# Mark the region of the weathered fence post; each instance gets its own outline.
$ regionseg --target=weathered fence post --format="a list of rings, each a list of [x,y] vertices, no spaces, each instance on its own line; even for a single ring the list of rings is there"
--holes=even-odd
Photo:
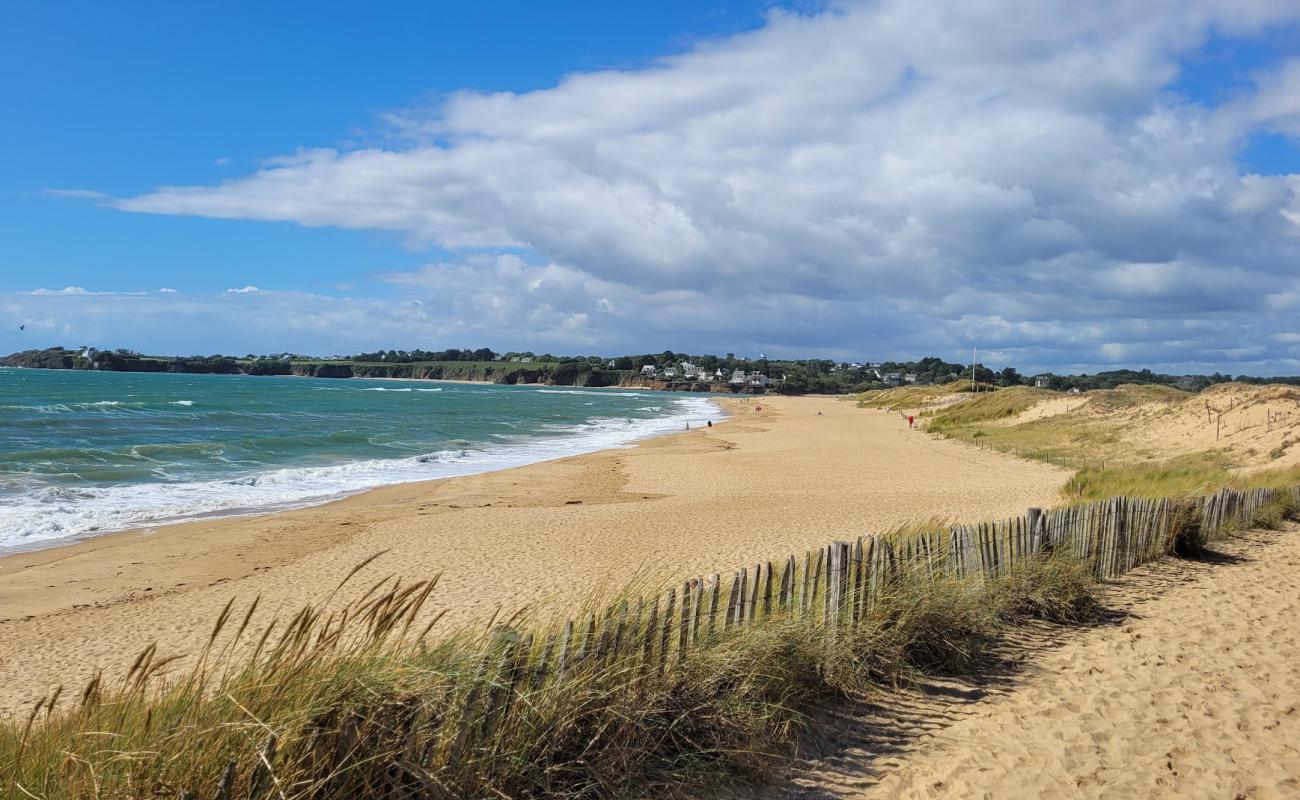
[[[660,636],[659,668],[661,672],[667,661],[667,655],[669,650],[671,630],[673,623],[673,616],[676,600],[676,592],[674,588],[670,588],[667,595]]]

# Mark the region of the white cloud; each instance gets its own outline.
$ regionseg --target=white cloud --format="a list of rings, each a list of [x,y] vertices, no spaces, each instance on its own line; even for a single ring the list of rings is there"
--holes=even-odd
[[[143,292],[110,291],[91,291],[79,286],[67,286],[62,289],[54,290],[43,288],[39,288],[28,293],[34,296],[110,296],[137,297],[143,295]]]
[[[260,292],[261,290],[257,286],[247,285],[240,288],[231,288],[226,290],[226,293],[231,294],[243,294]]]
[[[177,289],[164,287],[157,290],[160,293],[177,293]]]
[[[774,10],[762,30],[712,42],[640,69],[575,74],[551,89],[522,93],[455,93],[439,105],[390,115],[400,144],[352,150],[305,148],[219,185],[169,187],[112,202],[126,211],[279,221],[396,233],[416,244],[437,244],[458,255],[448,263],[384,277],[404,291],[442,304],[438,328],[466,338],[476,331],[567,343],[572,348],[622,345],[858,354],[953,353],[981,336],[1023,366],[1146,360],[1190,364],[1227,336],[1265,340],[1295,303],[1294,267],[1300,255],[1300,176],[1242,175],[1235,161],[1248,133],[1263,129],[1296,134],[1300,61],[1283,62],[1254,76],[1256,87],[1215,108],[1169,91],[1181,63],[1213,33],[1246,37],[1300,17],[1295,2],[1209,0],[1095,3],[982,1],[931,3],[884,0],[801,16]],[[514,249],[525,257],[478,258],[479,249]],[[1235,358],[1268,360],[1237,348]]]

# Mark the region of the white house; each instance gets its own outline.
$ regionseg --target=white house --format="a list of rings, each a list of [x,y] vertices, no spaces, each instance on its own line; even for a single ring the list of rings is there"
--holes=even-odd
[[[656,366],[649,364],[642,366],[641,373],[644,375],[654,375],[656,372]]]
[[[734,385],[742,385],[746,383],[747,378],[744,370],[737,368],[731,375],[729,382]]]
[[[1037,388],[1048,388],[1050,379],[1048,375],[1039,375],[1034,378],[1034,386]]]
[[[904,380],[906,383],[915,384],[919,376],[915,373],[908,373],[904,375]]]
[[[664,368],[663,374],[665,378],[672,378],[677,376],[677,369],[672,367]]]
[[[727,378],[728,374],[727,370],[720,367],[716,369],[714,376],[716,380],[724,380]]]
[[[681,362],[682,374],[687,378],[696,378],[700,372],[699,368],[695,365],[689,362]]]
[[[882,375],[883,382],[892,386],[898,386],[902,384],[903,380],[903,374],[900,372],[889,372]]]

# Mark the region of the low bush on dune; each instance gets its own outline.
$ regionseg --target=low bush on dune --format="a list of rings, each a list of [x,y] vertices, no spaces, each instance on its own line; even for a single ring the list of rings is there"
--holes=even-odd
[[[1282,529],[1284,521],[1300,519],[1300,505],[1293,498],[1285,497],[1277,501],[1266,505],[1253,514],[1250,522],[1251,526],[1271,530]]]

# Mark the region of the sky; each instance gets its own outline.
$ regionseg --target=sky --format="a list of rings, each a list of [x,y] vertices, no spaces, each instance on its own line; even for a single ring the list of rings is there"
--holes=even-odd
[[[1177,372],[1300,374],[1300,4],[1287,0],[854,2],[454,3],[313,4],[19,2],[0,5],[0,153],[0,352],[52,345],[118,347],[165,354],[295,352],[324,355],[383,349],[467,347],[591,354],[674,351],[882,360],[937,355],[960,361],[977,345],[982,363],[1061,372],[1131,367]]]

